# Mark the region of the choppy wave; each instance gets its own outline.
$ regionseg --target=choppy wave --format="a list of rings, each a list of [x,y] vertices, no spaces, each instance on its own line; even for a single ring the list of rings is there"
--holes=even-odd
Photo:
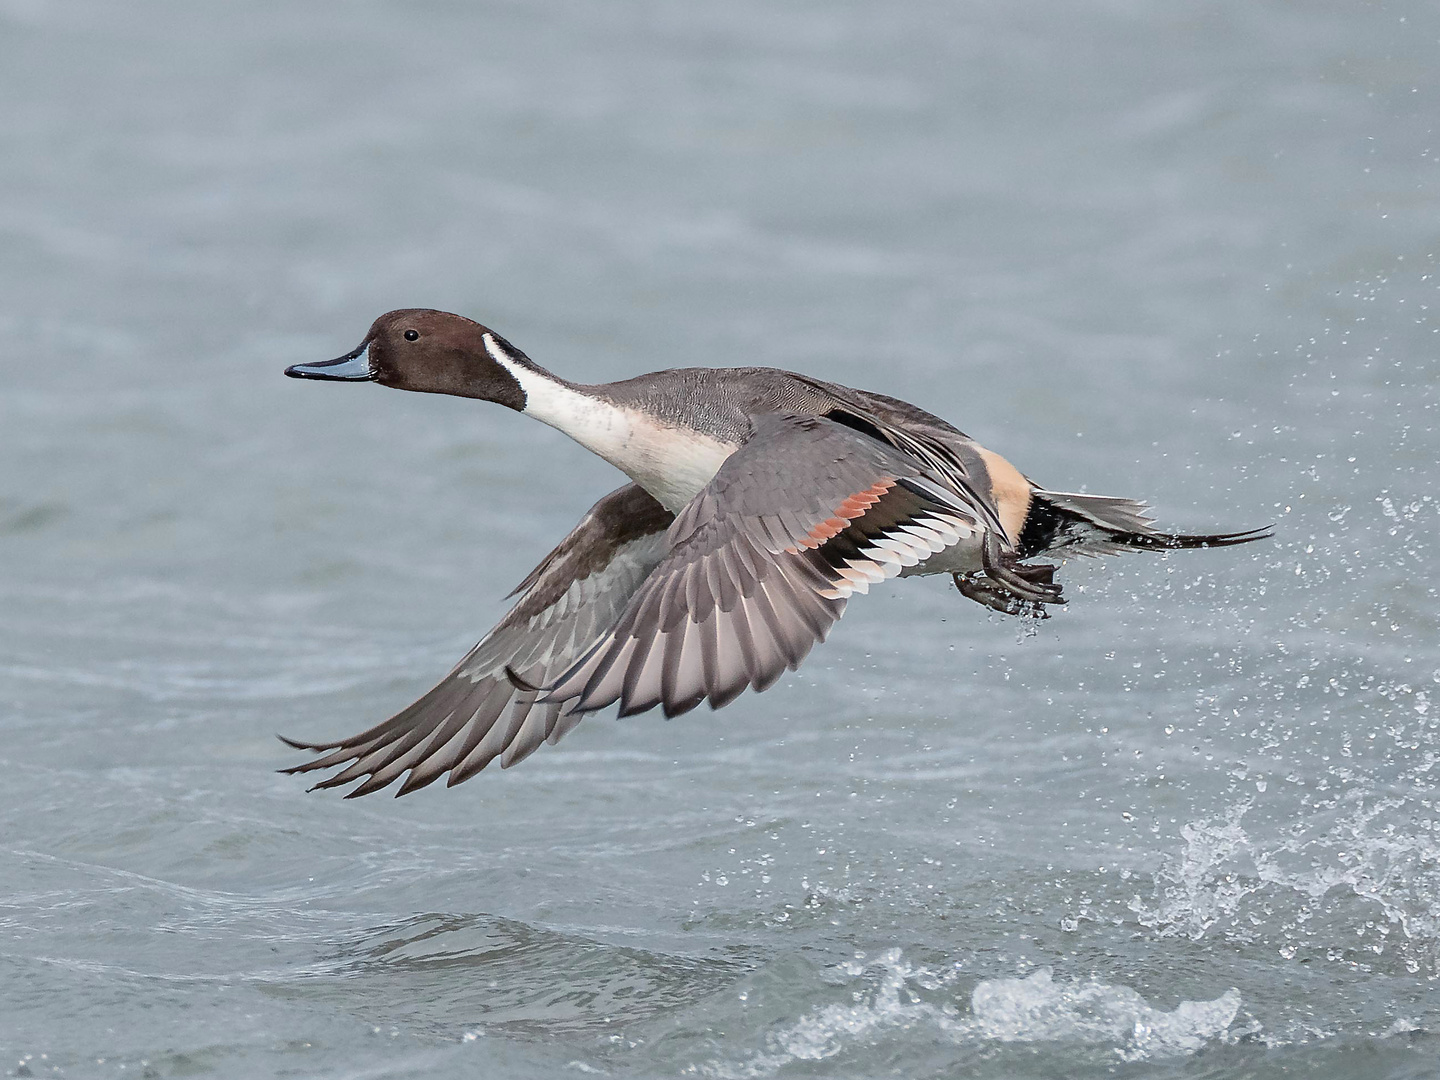
[[[991,978],[974,984],[965,1008],[960,966],[938,969],[904,960],[901,949],[891,949],[872,959],[851,961],[831,970],[851,1001],[821,1006],[769,1032],[764,1049],[738,1061],[710,1061],[696,1071],[723,1078],[767,1077],[794,1063],[843,1059],[847,1054],[873,1050],[891,1040],[912,1039],[922,1035],[978,1050],[993,1044],[1053,1044],[1089,1048],[1112,1060],[1131,1062],[1194,1053],[1208,1045],[1227,1040],[1243,999],[1235,987],[1208,1001],[1182,1001],[1171,1011],[1153,1007],[1133,988],[1093,980],[1056,982],[1051,967],[1041,967],[1022,978]]]

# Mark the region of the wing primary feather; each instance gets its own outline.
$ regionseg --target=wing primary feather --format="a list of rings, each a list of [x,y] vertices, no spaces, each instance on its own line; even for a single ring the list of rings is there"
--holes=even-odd
[[[738,576],[742,595],[749,596],[765,576],[768,562],[758,555],[753,548],[747,535],[742,531],[735,535],[729,547],[722,549],[727,556],[727,566],[731,567]]]
[[[452,768],[446,786],[454,786],[470,778],[490,764],[503,750],[514,737],[535,699],[535,695],[529,692],[520,692],[507,702],[502,702],[489,728],[464,758]]]
[[[720,611],[726,613],[731,612],[739,602],[740,592],[735,582],[727,572],[719,551],[705,556],[701,564],[704,569],[706,581]]]
[[[343,745],[322,757],[277,771],[285,774],[292,775],[331,767],[363,755],[373,749],[379,740],[374,739],[356,746]],[[301,750],[307,747],[296,747]]]
[[[390,737],[408,728],[413,719],[430,710],[437,698],[452,692],[462,662],[443,680],[411,704],[385,720],[350,737],[334,742],[315,744],[305,744],[280,735],[281,740],[298,749],[315,750],[326,750],[351,748],[358,754],[362,745],[370,749],[389,741]],[[318,767],[312,762],[307,764],[310,768]]]
[[[718,612],[713,608],[709,616],[697,624],[702,662],[703,684],[708,693],[713,693],[720,684],[721,675]]]
[[[587,680],[575,708],[579,711],[591,711],[608,706],[621,696],[625,674],[638,645],[638,638],[628,633],[624,639],[610,642],[594,673]]]
[[[793,666],[799,663],[798,651],[795,645],[766,583],[758,583],[754,594],[749,598],[754,608],[758,612],[771,640],[787,666]]]
[[[577,712],[561,704],[561,710],[555,722],[553,730],[547,740],[553,745],[583,720],[586,714]]]
[[[489,680],[489,688],[472,710],[466,713],[461,732],[442,746],[438,747],[413,768],[397,795],[407,793],[429,784],[464,759],[487,732],[500,712],[511,699],[513,691],[507,683],[497,680]]]
[[[722,708],[741,694],[749,684],[750,678],[745,652],[740,643],[739,630],[732,619],[721,620],[717,618],[711,622],[716,636],[716,677],[710,684],[709,697],[712,709]]]
[[[667,719],[672,718],[672,703],[679,701],[679,672],[687,645],[688,618],[675,632],[666,639],[666,648],[661,660],[660,697]]]
[[[550,703],[548,704],[532,704],[516,732],[503,751],[500,757],[501,769],[507,769],[527,757],[543,744],[554,713],[560,708],[560,704]]]
[[[627,666],[621,688],[619,716],[626,717],[644,711],[658,703],[661,698],[663,661],[668,642],[669,635],[652,625],[647,627],[643,637],[638,637],[634,653]]]
[[[741,668],[745,673],[747,682],[755,680],[759,668],[753,632],[747,612],[743,603],[738,603],[730,614],[728,622],[734,633],[734,641],[738,651]]]
[[[316,789],[328,789],[346,784],[360,777],[373,774],[404,755],[412,748],[430,736],[436,725],[446,719],[446,714],[439,714],[432,722],[418,725],[402,733],[391,742],[382,743],[358,759],[351,765],[337,774],[315,785]]]
[[[404,772],[435,755],[442,753],[446,745],[462,731],[469,717],[462,713],[452,713],[443,723],[434,729],[428,739],[416,745],[407,752],[373,771],[368,779],[345,797],[356,797],[385,787]]]
[[[481,711],[477,712],[463,742],[446,756],[450,763],[447,786],[452,787],[473,776],[490,763],[503,742],[504,728],[502,718],[514,699],[515,691],[506,684],[499,684],[487,698]]]
[[[683,578],[686,604],[690,619],[696,622],[704,622],[708,617],[716,604],[706,584],[703,569],[693,562],[683,568]]]
[[[750,685],[758,692],[762,692],[773,684],[785,666],[785,650],[776,633],[772,630],[762,607],[768,607],[768,602],[757,588],[757,592],[744,599],[738,611],[743,609],[747,626],[750,632],[751,655],[747,659],[747,665],[750,675]]]
[[[441,684],[424,712],[415,716],[408,730],[403,730],[390,742],[377,747],[358,762],[365,765],[364,772],[373,774],[384,769],[431,735],[437,727],[447,722],[475,691],[475,684],[464,678]]]
[[[676,647],[676,659],[670,681],[664,690],[664,705],[666,718],[673,718],[698,706],[706,697],[706,682],[701,644],[703,628],[693,621],[687,621],[683,626],[681,640]],[[667,673],[671,669],[667,662]]]

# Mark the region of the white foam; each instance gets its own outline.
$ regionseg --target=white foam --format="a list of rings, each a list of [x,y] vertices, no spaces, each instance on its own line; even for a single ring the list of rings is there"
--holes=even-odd
[[[1154,1008],[1133,988],[1094,981],[1056,983],[1051,968],[1039,968],[1026,977],[983,980],[971,990],[968,1012],[943,992],[963,978],[959,967],[937,970],[904,962],[900,949],[892,949],[868,962],[847,963],[831,970],[854,985],[851,1004],[831,1004],[816,1009],[768,1035],[766,1050],[736,1062],[713,1061],[699,1068],[703,1074],[729,1078],[769,1076],[795,1061],[823,1061],[903,1032],[906,1039],[923,1030],[961,1045],[988,1042],[1078,1044],[1108,1048],[1118,1060],[1133,1061],[1195,1053],[1209,1043],[1225,1039],[1241,1005],[1241,994],[1233,987],[1211,1001],[1181,1001],[1173,1011]]]
[[[1212,1041],[1223,1037],[1233,1022],[1241,1004],[1240,992],[1232,987],[1212,1001],[1181,1001],[1172,1012],[1153,1008],[1132,988],[1093,981],[1057,986],[1049,968],[1039,969],[1026,978],[988,980],[976,985],[971,998],[972,1023],[977,1035],[1005,1042],[1056,1042],[1114,1043],[1117,1055],[1126,1061],[1196,1052]]]

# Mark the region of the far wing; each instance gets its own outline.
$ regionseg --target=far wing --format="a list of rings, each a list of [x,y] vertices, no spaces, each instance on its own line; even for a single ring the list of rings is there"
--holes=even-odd
[[[298,749],[330,752],[286,771],[295,773],[352,764],[315,786],[324,789],[368,777],[346,796],[355,797],[379,790],[410,769],[398,795],[423,787],[449,770],[451,786],[469,778],[499,756],[502,768],[518,763],[547,739],[554,743],[583,717],[560,701],[537,703],[537,691],[518,688],[506,669],[529,684],[541,684],[564,672],[615,624],[635,589],[663,558],[667,548],[665,534],[675,517],[638,486],[630,483],[600,500],[516,590],[521,600],[437,686],[389,720],[338,742],[314,744],[283,740]]]
[[[579,713],[618,703],[623,716],[661,705],[668,717],[687,711],[708,698],[713,709],[724,706],[747,687],[766,690],[786,668],[794,669],[841,616],[848,597],[986,529],[992,512],[941,486],[915,458],[847,426],[822,418],[781,415],[762,418],[747,443],[724,462],[714,479],[681,512],[668,532],[668,553],[631,598],[619,622],[561,677],[548,684],[544,703],[568,702]]]

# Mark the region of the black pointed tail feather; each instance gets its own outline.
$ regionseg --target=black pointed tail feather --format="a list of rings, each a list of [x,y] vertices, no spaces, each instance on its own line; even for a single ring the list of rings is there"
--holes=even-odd
[[[1144,550],[1196,549],[1201,548],[1234,546],[1270,538],[1274,535],[1274,525],[1239,532],[1216,534],[1187,534],[1120,532],[1113,533],[1110,538],[1115,543],[1131,549]]]
[[[1173,550],[1231,546],[1269,538],[1273,533],[1273,525],[1239,532],[1208,534],[1163,533],[1153,528],[1151,513],[1144,503],[1126,498],[1035,489],[1030,509],[1017,544],[1017,556],[1022,561],[1038,555],[1089,555],[1118,554],[1127,550]]]

